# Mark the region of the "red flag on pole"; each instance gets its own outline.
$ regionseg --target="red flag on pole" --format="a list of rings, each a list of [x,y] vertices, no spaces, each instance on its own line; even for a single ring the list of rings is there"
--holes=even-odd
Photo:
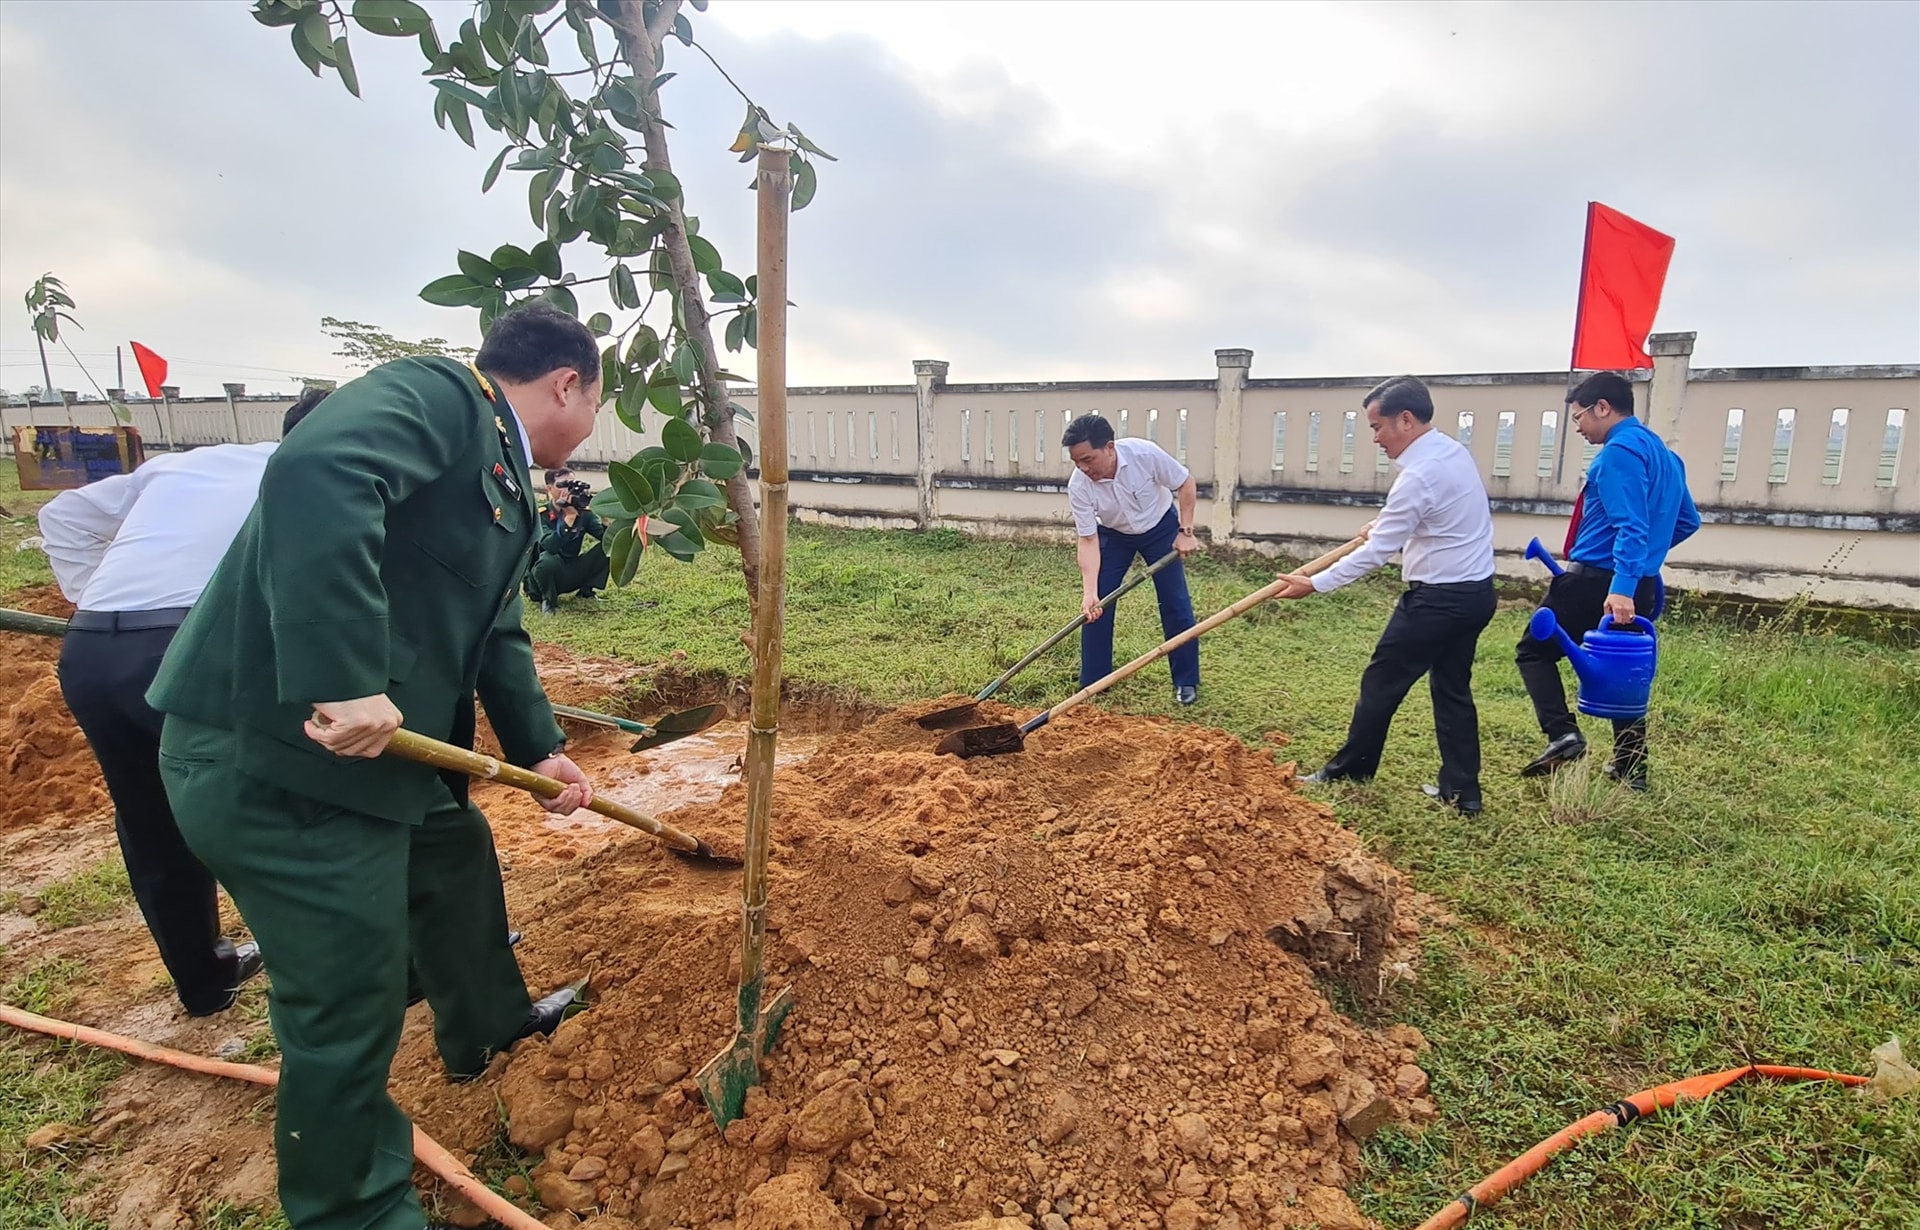
[[[166,380],[168,372],[168,364],[165,359],[147,347],[136,341],[131,343],[131,348],[148,390],[149,398],[157,399],[162,396],[162,387]]]
[[[1654,321],[1675,243],[1674,239],[1598,202],[1590,202],[1571,367],[1578,370],[1608,370],[1650,368],[1653,363],[1644,346]]]

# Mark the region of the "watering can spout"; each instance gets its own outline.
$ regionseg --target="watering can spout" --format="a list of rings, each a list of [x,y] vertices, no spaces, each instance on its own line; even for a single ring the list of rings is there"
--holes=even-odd
[[[1528,628],[1529,634],[1533,639],[1541,641],[1555,640],[1574,667],[1576,674],[1584,680],[1588,671],[1592,669],[1591,655],[1560,626],[1552,609],[1543,607],[1535,611],[1529,622]]]

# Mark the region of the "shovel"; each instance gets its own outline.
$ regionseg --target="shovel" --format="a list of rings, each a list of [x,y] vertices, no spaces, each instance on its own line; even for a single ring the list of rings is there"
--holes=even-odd
[[[663,715],[651,725],[585,709],[556,703],[551,706],[556,715],[580,722],[641,736],[629,749],[635,753],[668,744],[701,732],[715,725],[725,717],[726,709],[722,703],[700,706]]]
[[[925,729],[949,729],[973,718],[979,702],[988,699],[1015,676],[1088,621],[1083,614],[1055,633],[1014,664],[1004,673],[976,694],[971,701],[934,711],[916,720],[916,724]],[[1178,553],[1171,551],[1134,576],[1119,588],[1099,599],[1098,605],[1105,609],[1178,558]]]
[[[0,609],[0,630],[59,637],[64,636],[67,630],[67,621],[56,617],[9,609]]]
[[[1024,750],[1025,737],[1060,715],[1132,675],[1176,649],[1278,594],[1287,585],[1284,576],[1265,586],[1090,685],[1060,703],[1019,725],[998,724],[955,731],[943,738],[936,748],[937,753],[967,758],[1010,754]],[[1310,576],[1321,572],[1364,544],[1366,538],[1355,538],[1303,566],[1292,575]]]
[[[394,732],[383,754],[514,786],[546,799],[555,798],[565,790],[564,783],[500,761],[495,757],[458,747],[404,729]],[[717,853],[707,842],[661,821],[642,814],[596,794],[586,809],[643,831],[659,839],[676,857],[721,866],[739,866],[741,860]]]

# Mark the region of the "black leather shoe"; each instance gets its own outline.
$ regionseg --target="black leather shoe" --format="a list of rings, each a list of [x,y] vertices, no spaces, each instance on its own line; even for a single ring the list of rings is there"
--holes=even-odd
[[[1534,777],[1543,776],[1553,772],[1563,765],[1580,759],[1586,755],[1587,746],[1583,737],[1576,732],[1552,740],[1543,752],[1520,771],[1521,777]]]
[[[1604,776],[1610,781],[1628,786],[1632,790],[1643,793],[1649,790],[1648,774],[1644,766],[1635,771],[1623,770],[1617,762],[1609,762],[1602,770]]]
[[[1424,795],[1429,799],[1453,808],[1465,815],[1479,815],[1483,809],[1482,799],[1464,799],[1457,795],[1444,796],[1438,786],[1433,784],[1424,784],[1421,788]]]
[[[558,611],[557,604],[551,600],[542,600],[540,604],[540,609],[543,614],[551,616],[556,615]]]
[[[1197,703],[1197,686],[1191,685],[1182,685],[1174,687],[1174,694],[1177,703],[1183,706],[1190,706]]]
[[[577,995],[573,986],[567,986],[533,1003],[527,1021],[512,1040],[517,1041],[534,1035],[547,1036],[552,1034],[566,1016],[569,1008],[575,1004]]]
[[[1317,786],[1330,784],[1340,779],[1327,776],[1324,767],[1311,773],[1296,778],[1300,783]]]
[[[218,1006],[202,1011],[187,1010],[187,1016],[198,1018],[214,1016],[231,1008],[237,1001],[240,987],[260,973],[263,968],[263,962],[257,942],[248,941],[235,946],[236,969],[233,987]]]

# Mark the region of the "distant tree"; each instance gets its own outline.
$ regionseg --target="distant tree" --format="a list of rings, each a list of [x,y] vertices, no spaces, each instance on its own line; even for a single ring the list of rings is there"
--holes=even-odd
[[[444,356],[469,362],[476,353],[473,347],[453,345],[444,338],[430,337],[415,342],[399,338],[377,326],[327,316],[321,319],[321,330],[342,347],[333,353],[347,360],[350,366],[363,370],[402,358],[420,356]]]

